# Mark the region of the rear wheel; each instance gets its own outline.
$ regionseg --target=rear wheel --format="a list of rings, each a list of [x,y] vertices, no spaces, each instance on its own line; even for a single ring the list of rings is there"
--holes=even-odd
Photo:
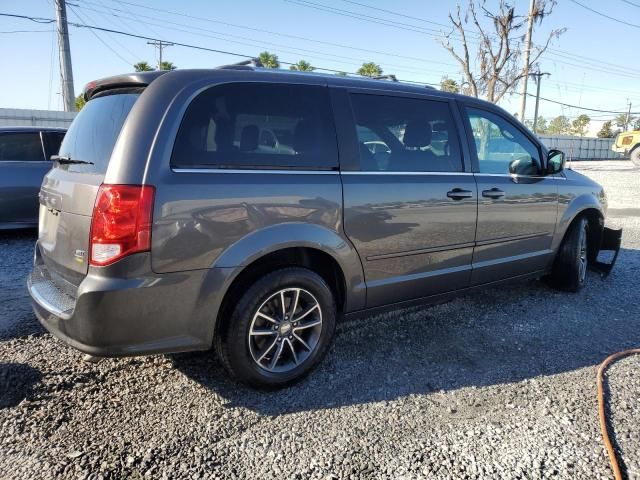
[[[576,292],[580,290],[585,284],[590,254],[588,242],[589,223],[586,217],[580,217],[572,223],[564,239],[556,258],[550,279],[553,286],[562,290]]]
[[[637,166],[640,167],[640,145],[636,145],[632,150],[630,153],[630,158],[633,163]]]
[[[298,381],[311,371],[321,360],[329,346],[335,330],[336,306],[331,290],[319,275],[305,268],[292,267],[275,271],[259,279],[241,295],[232,311],[231,317],[223,324],[216,341],[216,350],[223,364],[233,376],[244,383],[257,388],[279,388]]]

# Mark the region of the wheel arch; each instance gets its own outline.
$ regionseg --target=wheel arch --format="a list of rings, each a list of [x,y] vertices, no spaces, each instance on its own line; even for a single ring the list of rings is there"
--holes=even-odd
[[[558,224],[552,248],[555,253],[554,258],[556,257],[563,242],[570,228],[579,218],[586,217],[589,223],[588,243],[590,260],[593,260],[597,255],[602,240],[602,236],[604,228],[605,216],[602,206],[595,196],[591,195],[585,195],[574,199],[564,213]]]
[[[339,313],[348,312],[364,308],[366,297],[366,289],[363,270],[357,253],[349,241],[337,233],[319,225],[296,223],[275,225],[254,232],[237,242],[220,255],[211,270],[227,272],[225,285],[215,319],[215,324],[212,336],[228,313],[230,303],[235,296],[261,276],[275,269],[290,266],[298,266],[307,268],[319,274],[327,283],[336,297]]]

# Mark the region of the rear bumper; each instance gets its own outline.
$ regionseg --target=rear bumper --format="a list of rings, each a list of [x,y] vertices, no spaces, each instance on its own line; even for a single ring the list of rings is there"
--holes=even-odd
[[[150,257],[148,253],[135,255],[122,260],[115,269],[90,268],[88,274],[73,293],[58,280],[53,279],[36,252],[34,271],[27,282],[35,314],[44,327],[54,335],[78,350],[96,356],[124,356],[197,350],[204,350],[210,348],[219,301],[216,286],[224,284],[225,272],[220,269],[201,270],[171,274],[154,274],[150,268]],[[128,276],[116,276],[120,272],[134,272]]]

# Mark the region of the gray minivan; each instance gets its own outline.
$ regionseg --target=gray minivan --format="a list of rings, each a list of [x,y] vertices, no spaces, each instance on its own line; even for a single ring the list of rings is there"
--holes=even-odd
[[[77,349],[96,356],[121,356],[215,348],[223,364],[234,377],[253,386],[271,388],[289,384],[310,371],[328,350],[337,318],[421,303],[438,302],[482,286],[548,275],[552,284],[569,291],[579,291],[601,248],[619,249],[620,233],[603,227],[607,200],[600,185],[564,167],[563,152],[547,150],[526,128],[499,107],[479,100],[402,83],[236,66],[215,69],[136,73],[91,82],[85,89],[86,104],[69,129],[52,170],[45,176],[40,195],[40,222],[33,269],[28,284],[36,314],[46,328]]]

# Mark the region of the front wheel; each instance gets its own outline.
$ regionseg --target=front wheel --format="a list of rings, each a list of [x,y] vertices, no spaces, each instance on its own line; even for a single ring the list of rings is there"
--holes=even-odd
[[[570,227],[557,254],[553,269],[550,278],[552,285],[562,290],[576,292],[580,290],[585,284],[589,260],[588,236],[589,230],[589,223],[586,217],[580,217],[573,222]]]
[[[282,387],[298,381],[311,371],[322,359],[329,346],[335,330],[336,306],[331,290],[319,275],[305,268],[291,267],[272,272],[259,279],[239,297],[230,317],[223,323],[216,341],[216,350],[223,364],[232,376],[252,387],[270,389]]]
[[[640,167],[640,145],[636,145],[630,153],[630,158],[633,163],[637,166]]]

